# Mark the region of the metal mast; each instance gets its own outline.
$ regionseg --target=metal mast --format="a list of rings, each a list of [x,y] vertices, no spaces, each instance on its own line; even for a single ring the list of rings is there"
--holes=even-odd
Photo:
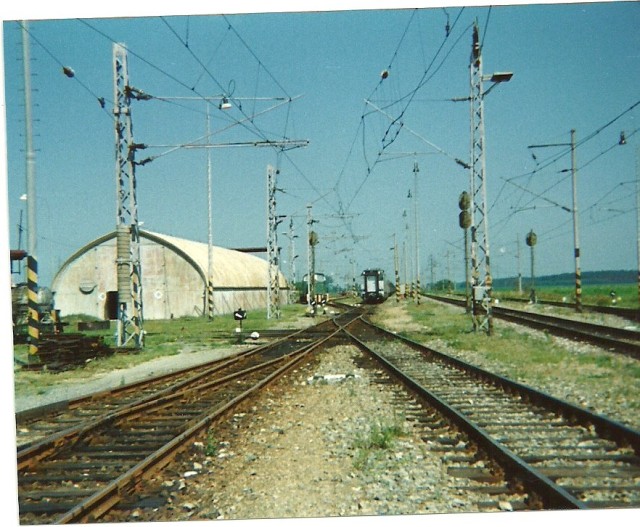
[[[143,346],[143,331],[141,273],[139,227],[138,223],[135,170],[135,150],[141,147],[133,142],[130,102],[132,93],[128,77],[127,53],[123,44],[115,43],[113,47],[115,136],[116,152],[117,214],[116,218],[117,256],[116,260],[117,270],[118,303],[117,346],[122,348],[132,339],[137,349]]]
[[[416,287],[416,294],[415,298],[416,304],[420,304],[420,272],[419,249],[419,231],[418,204],[418,182],[417,177],[419,170],[417,161],[416,161],[413,168],[414,178],[414,219],[415,253],[415,265]]]
[[[485,135],[484,127],[483,88],[483,77],[481,53],[481,46],[479,40],[479,29],[476,21],[473,30],[473,39],[470,69],[470,79],[471,93],[470,97],[471,123],[471,171],[470,176],[472,205],[471,210],[471,235],[472,283],[472,314],[474,330],[480,328],[491,334],[492,330],[491,299],[492,279],[490,269],[490,258],[487,207],[486,208],[485,151],[484,145]],[[484,262],[484,273],[480,270]]]
[[[208,269],[207,292],[207,310],[209,320],[213,320],[214,316],[213,281],[213,259],[212,228],[212,177],[211,154],[211,150],[207,148],[207,188],[208,210]],[[206,104],[207,130],[207,144],[210,144],[210,124],[209,103]]]
[[[267,245],[268,269],[268,278],[267,293],[268,297],[267,308],[267,318],[280,318],[279,279],[278,255],[277,236],[277,226],[279,222],[276,212],[276,201],[275,197],[276,187],[276,179],[278,170],[268,164],[267,171]]]
[[[396,302],[399,303],[400,301],[400,284],[399,263],[398,246],[395,232],[393,236],[394,242],[393,250],[394,252],[394,266],[395,288],[395,292]]]
[[[30,54],[28,27],[28,21],[22,21],[22,36],[25,101],[25,134],[26,168],[27,212],[27,268],[29,359],[36,357],[39,349],[40,331],[37,294],[38,290],[37,240],[36,221],[36,208],[35,151],[33,147],[31,89]]]
[[[576,179],[577,175],[576,160],[576,145],[575,136],[576,132],[573,128],[571,131],[571,164],[572,186],[572,211],[573,225],[574,247],[575,271],[575,291],[576,301],[575,308],[577,312],[582,312],[582,295],[580,257],[580,249],[578,219],[577,188]]]

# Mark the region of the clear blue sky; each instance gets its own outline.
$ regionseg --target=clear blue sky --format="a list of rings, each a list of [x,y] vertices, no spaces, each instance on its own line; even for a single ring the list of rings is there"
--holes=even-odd
[[[523,238],[531,228],[537,233],[536,274],[573,272],[572,216],[561,207],[571,207],[570,158],[563,147],[536,149],[537,167],[528,144],[568,143],[572,127],[577,136],[578,204],[583,271],[636,268],[636,164],[640,142],[640,63],[640,4],[631,1],[587,4],[495,6],[491,9],[468,7],[288,13],[98,19],[72,9],[3,16],[8,185],[7,189],[9,245],[15,249],[25,183],[23,83],[19,18],[64,17],[30,23],[36,151],[38,254],[41,285],[49,285],[60,265],[84,244],[115,228],[116,193],[114,152],[112,42],[124,42],[129,49],[129,83],[156,97],[195,97],[228,93],[235,107],[227,112],[211,107],[211,141],[222,147],[211,150],[214,190],[214,244],[229,247],[266,246],[266,166],[279,164],[277,213],[295,217],[297,278],[304,272],[307,203],[312,205],[318,239],[318,268],[343,282],[354,268],[381,267],[393,272],[393,238],[413,256],[412,169],[417,161],[421,276],[429,283],[431,256],[437,278],[463,279],[461,230],[458,226],[458,195],[468,188],[468,172],[453,161],[469,159],[469,103],[449,100],[468,96],[471,25],[477,18],[483,40],[483,72],[513,71],[512,81],[494,88],[485,100],[486,154],[490,244],[494,277],[514,276],[518,272],[517,238],[521,249],[520,267],[525,279],[529,274],[529,254]],[[203,100],[135,101],[132,108],[135,141],[149,145],[138,157],[155,156],[153,161],[137,169],[139,217],[144,229],[207,242],[206,150],[174,148],[202,137],[207,127]],[[309,147],[290,150],[278,157],[272,148],[221,146],[224,144],[286,138],[309,141]],[[288,274],[288,218],[279,229],[283,271]],[[268,97],[293,97],[291,103],[237,124],[274,104]],[[62,74],[62,65],[74,69],[74,79]],[[162,14],[142,6],[135,14]],[[628,145],[616,146],[623,130]],[[133,13],[111,9],[113,16]],[[380,7],[370,3],[345,7]]]

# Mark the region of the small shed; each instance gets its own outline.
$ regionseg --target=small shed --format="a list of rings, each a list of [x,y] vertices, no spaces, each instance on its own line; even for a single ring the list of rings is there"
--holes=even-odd
[[[206,297],[208,266],[208,244],[146,231],[140,231],[140,249],[143,313],[145,319],[166,319],[174,317],[206,315]],[[56,306],[62,316],[85,314],[104,320],[116,319],[118,302],[116,259],[116,230],[89,243],[68,258],[57,273],[52,284]],[[247,310],[267,308],[268,262],[259,257],[239,251],[212,246],[212,271],[214,315],[228,314],[239,308]],[[279,278],[280,304],[288,302],[288,285],[281,273]]]

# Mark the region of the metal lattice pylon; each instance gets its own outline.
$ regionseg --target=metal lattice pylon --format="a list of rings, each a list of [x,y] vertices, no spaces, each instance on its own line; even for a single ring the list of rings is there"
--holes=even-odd
[[[471,249],[472,271],[472,314],[474,329],[481,328],[491,334],[491,314],[490,310],[492,281],[490,269],[490,259],[487,209],[486,204],[485,155],[484,138],[483,77],[481,50],[478,25],[474,22],[470,69],[471,101],[471,162],[470,185],[472,203],[471,212]]]
[[[118,325],[116,346],[122,347],[132,340],[137,348],[143,346],[142,288],[141,273],[139,228],[138,223],[134,153],[138,147],[133,141],[130,103],[131,99],[131,89],[129,85],[126,47],[122,44],[114,43],[113,50],[114,91],[114,110],[116,157],[117,213],[116,218],[117,253]]]
[[[279,279],[278,247],[277,244],[277,226],[279,222],[276,213],[276,201],[275,197],[276,187],[276,178],[278,170],[268,164],[267,171],[267,246],[268,270],[267,295],[268,296],[267,309],[267,319],[280,318]]]

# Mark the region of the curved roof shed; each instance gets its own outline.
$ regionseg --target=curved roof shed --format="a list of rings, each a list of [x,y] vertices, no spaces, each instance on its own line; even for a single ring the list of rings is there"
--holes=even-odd
[[[208,268],[208,244],[140,230],[140,254],[141,262],[143,314],[145,319],[161,319],[185,316],[197,316],[206,313],[206,292]],[[62,315],[83,314],[103,319],[115,319],[117,314],[116,232],[113,231],[89,243],[72,255],[62,266],[54,278],[52,288],[55,294],[56,307]],[[267,293],[268,263],[263,259],[238,251],[213,246],[212,259],[212,271],[214,314],[230,313],[240,307],[246,310],[267,308]],[[287,302],[286,280],[279,274],[280,303]]]

